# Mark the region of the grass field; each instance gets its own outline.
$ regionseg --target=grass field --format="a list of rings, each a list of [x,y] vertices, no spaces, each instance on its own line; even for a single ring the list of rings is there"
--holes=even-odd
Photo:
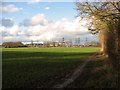
[[[95,55],[95,59],[92,60],[88,63],[84,69],[84,71],[83,71],[81,76],[80,76],[65,88],[109,88],[119,90],[118,88],[120,88],[119,77],[118,71],[117,71],[114,69],[113,68],[110,63],[110,61],[107,57],[100,55]]]
[[[15,87],[19,88],[20,87],[51,87],[55,84],[62,82],[66,79],[65,78],[69,77],[73,71],[77,68],[77,66],[82,64],[82,62],[84,62],[88,56],[95,52],[99,50],[99,48],[3,48],[2,50],[3,74],[3,88]]]

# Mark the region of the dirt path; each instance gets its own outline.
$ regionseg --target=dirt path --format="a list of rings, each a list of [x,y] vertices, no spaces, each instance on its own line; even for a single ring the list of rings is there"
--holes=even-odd
[[[88,63],[90,61],[94,59],[95,55],[95,54],[91,56],[84,62],[83,63],[83,64],[78,67],[71,76],[70,78],[66,79],[67,80],[63,82],[63,83],[55,85],[55,86],[52,87],[55,88],[64,88],[73,82],[74,82],[74,80],[81,76],[83,71],[85,67]]]

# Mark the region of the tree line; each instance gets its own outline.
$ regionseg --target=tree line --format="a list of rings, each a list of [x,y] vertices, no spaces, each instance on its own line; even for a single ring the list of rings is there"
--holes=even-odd
[[[90,30],[92,34],[96,34],[99,33],[99,37],[101,45],[101,53],[102,51],[103,55],[108,56],[108,57],[111,61],[113,66],[117,67],[116,66],[116,65],[118,66],[120,59],[120,2],[76,2],[76,8],[78,12],[78,16],[87,17],[91,19],[91,22],[90,22],[88,30]],[[90,27],[94,26],[95,28],[93,29]]]
[[[7,48],[11,48],[24,47],[28,47],[21,42],[4,42],[2,45],[3,47]]]

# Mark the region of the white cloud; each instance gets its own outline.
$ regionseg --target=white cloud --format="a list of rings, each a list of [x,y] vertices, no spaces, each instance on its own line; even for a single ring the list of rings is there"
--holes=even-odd
[[[20,34],[18,33],[21,32],[21,30],[19,26],[18,25],[14,25],[13,27],[9,29],[9,34],[14,35]]]
[[[73,22],[69,21],[65,18],[64,18],[60,20],[55,22],[47,23],[47,24],[43,26],[41,25],[37,25],[28,27],[27,33],[30,35],[37,36],[35,35],[39,36],[39,39],[41,36],[41,40],[49,40],[54,38],[66,36],[79,35],[87,34],[88,32],[87,27],[84,26],[86,25],[88,20],[82,20],[80,23],[79,20],[81,18],[76,18]]]
[[[44,33],[47,32],[47,28],[43,26],[38,25],[36,26],[32,26],[28,27],[27,32],[29,35],[39,35]]]
[[[2,33],[6,32],[6,28],[4,26],[0,26],[0,34],[4,34]]]
[[[44,14],[38,14],[34,16],[30,19],[30,24],[32,25],[45,24],[47,23],[47,19],[46,21]]]
[[[0,12],[6,12],[4,13],[9,12],[14,12],[22,10],[24,8],[20,8],[12,4],[9,5],[1,6],[0,7]]]
[[[20,26],[16,25],[15,25],[12,27],[8,28],[4,26],[0,26],[0,33],[3,37],[12,36],[10,35],[14,36],[21,35],[25,35],[26,34],[25,31],[22,30]]]
[[[23,42],[28,41],[29,41],[29,37],[25,36],[12,36],[8,35],[10,36],[2,37],[4,43],[5,42],[9,42],[12,41],[10,42],[19,41],[25,41]]]
[[[46,19],[44,15],[44,14],[39,13],[35,15],[29,19],[24,19],[23,22],[20,23],[21,25],[26,27],[30,26],[43,25],[47,24],[48,21]]]
[[[49,10],[51,8],[49,7],[45,7],[46,10]]]
[[[67,38],[74,38],[78,36],[83,37],[87,36],[91,37],[93,37],[89,39],[92,39],[94,37],[90,36],[90,35],[87,29],[87,24],[89,21],[89,19],[84,19],[80,20],[81,18],[79,17],[74,20],[75,21],[70,21],[65,18],[63,18],[60,20],[53,22],[47,22],[47,20],[44,15],[45,14],[37,14],[35,15],[30,19],[31,25],[32,26],[29,26],[24,29],[17,25],[15,25],[7,30],[5,29],[7,28],[3,28],[3,32],[7,32],[7,37],[6,34],[3,38],[3,41],[18,41],[16,40],[21,41],[32,41],[30,40],[38,41],[36,40],[43,41],[49,41],[64,37]],[[41,23],[46,23],[43,25],[39,24]]]

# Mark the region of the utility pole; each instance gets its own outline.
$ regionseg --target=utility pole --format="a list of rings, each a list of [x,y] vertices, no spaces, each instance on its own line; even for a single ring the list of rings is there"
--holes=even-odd
[[[86,40],[85,45],[89,44],[86,42],[88,42],[88,38],[86,36],[86,38],[85,42]]]
[[[62,39],[62,48],[64,45],[64,36]]]
[[[62,39],[62,42],[64,42],[64,36]]]
[[[75,45],[77,45],[78,44],[77,39],[76,37],[75,39]]]
[[[31,44],[33,47],[33,40],[31,40]]]
[[[86,36],[86,44],[88,42],[88,38]]]
[[[80,44],[80,36],[78,39],[78,44]]]

